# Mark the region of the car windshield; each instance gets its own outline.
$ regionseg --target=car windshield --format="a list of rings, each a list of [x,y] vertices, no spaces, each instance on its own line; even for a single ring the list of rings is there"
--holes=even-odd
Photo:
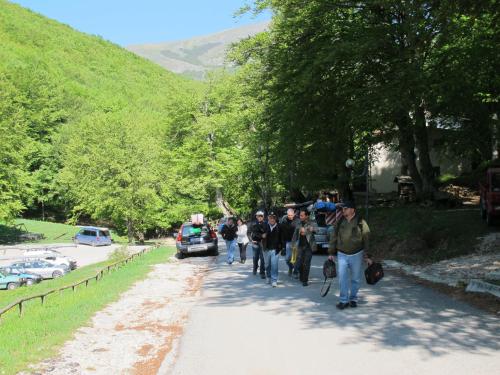
[[[109,237],[110,235],[109,231],[107,230],[100,230],[99,233],[99,235],[105,237]]]
[[[1,270],[0,271],[0,276],[4,277],[8,275],[5,271]]]

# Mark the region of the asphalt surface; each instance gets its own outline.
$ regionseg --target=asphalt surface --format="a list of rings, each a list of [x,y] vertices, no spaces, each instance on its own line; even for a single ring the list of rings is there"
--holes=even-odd
[[[325,256],[313,256],[310,286],[304,287],[296,281],[288,278],[284,258],[279,259],[280,281],[278,288],[273,288],[251,272],[251,249],[246,264],[226,265],[223,250],[205,280],[201,298],[191,312],[181,341],[175,367],[166,364],[160,368],[159,374],[203,374],[207,375],[240,374],[347,374],[351,375],[372,373],[395,374],[500,374],[500,325],[498,317],[483,312],[463,303],[390,272],[377,286],[362,285],[359,308],[340,311],[336,309],[338,286],[336,280],[327,297],[321,298],[322,266]]]

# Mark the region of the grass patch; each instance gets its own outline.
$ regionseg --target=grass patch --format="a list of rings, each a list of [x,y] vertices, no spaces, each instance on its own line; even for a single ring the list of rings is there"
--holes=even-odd
[[[406,263],[415,264],[429,263],[473,253],[479,243],[477,238],[487,234],[491,231],[480,218],[479,211],[474,209],[442,210],[430,208],[423,208],[416,206],[404,206],[406,207],[382,208],[374,209],[370,211],[369,223],[372,235],[372,250],[379,257],[398,260]]]
[[[24,228],[31,233],[38,233],[43,234],[44,238],[42,240],[34,241],[27,241],[27,243],[38,243],[42,244],[49,243],[72,243],[72,237],[77,233],[80,228],[76,226],[45,221],[41,221],[24,219],[16,219],[13,225],[8,225],[0,224],[0,244],[12,244],[18,242],[18,236],[23,233]],[[125,243],[128,241],[126,237],[121,237],[111,230],[111,234],[114,241],[118,243]]]
[[[20,318],[16,310],[10,312],[3,316],[0,325],[0,341],[2,349],[0,353],[0,374],[14,374],[22,370],[26,370],[29,364],[37,363],[43,359],[53,356],[65,341],[71,338],[76,329],[88,323],[93,314],[102,309],[110,303],[118,300],[120,294],[127,290],[137,281],[146,277],[152,265],[167,262],[169,257],[176,252],[174,248],[161,247],[148,253],[119,269],[108,274],[99,282],[91,281],[88,288],[84,286],[79,287],[75,293],[70,290],[47,297],[45,305],[41,305],[38,299],[25,304],[25,316]],[[32,295],[59,286],[70,284],[74,281],[81,280],[96,273],[105,263],[84,267],[60,279],[42,283],[29,289],[25,288],[1,294],[0,306],[4,306],[23,295]]]

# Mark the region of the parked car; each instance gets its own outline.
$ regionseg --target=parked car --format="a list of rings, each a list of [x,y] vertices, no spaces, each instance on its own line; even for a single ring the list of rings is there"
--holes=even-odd
[[[25,284],[29,286],[30,285],[36,284],[42,281],[43,279],[41,275],[29,273],[24,273],[20,270],[9,267],[3,267],[5,268],[0,268],[0,272],[11,275],[16,275],[24,279],[25,279]]]
[[[59,252],[55,250],[51,249],[28,249],[30,250],[25,250],[23,254],[26,260],[35,260],[42,259],[52,264],[66,266],[71,270],[77,269],[77,262],[73,258],[63,255]]]
[[[500,218],[500,167],[498,168],[490,168],[486,171],[485,178],[479,183],[481,217],[486,221],[488,225],[492,225],[496,219]]]
[[[79,232],[75,236],[73,241],[77,244],[85,244],[93,246],[111,245],[112,241],[109,229],[108,228],[104,228],[88,226],[86,227],[82,227]]]
[[[0,289],[5,289],[12,290],[17,288],[25,283],[25,279],[17,275],[9,274],[1,270],[0,271]]]
[[[37,274],[43,277],[43,279],[57,278],[62,276],[66,274],[70,271],[68,267],[62,267],[57,265],[53,265],[43,260],[39,260],[37,261],[19,261],[14,263],[10,265],[10,268],[15,269],[19,271],[24,273],[28,273]]]
[[[207,252],[212,255],[218,255],[218,241],[216,232],[207,223],[199,224],[194,224],[190,222],[186,222],[181,227],[176,237],[177,257],[182,258],[188,254],[204,252]]]

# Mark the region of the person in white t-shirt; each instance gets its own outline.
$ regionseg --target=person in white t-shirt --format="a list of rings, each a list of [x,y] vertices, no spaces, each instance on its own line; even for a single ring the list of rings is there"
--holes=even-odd
[[[239,247],[240,253],[240,263],[245,263],[246,261],[246,249],[249,242],[248,236],[247,233],[247,226],[244,221],[240,218],[238,218],[237,223],[238,228],[237,233],[237,242]]]

